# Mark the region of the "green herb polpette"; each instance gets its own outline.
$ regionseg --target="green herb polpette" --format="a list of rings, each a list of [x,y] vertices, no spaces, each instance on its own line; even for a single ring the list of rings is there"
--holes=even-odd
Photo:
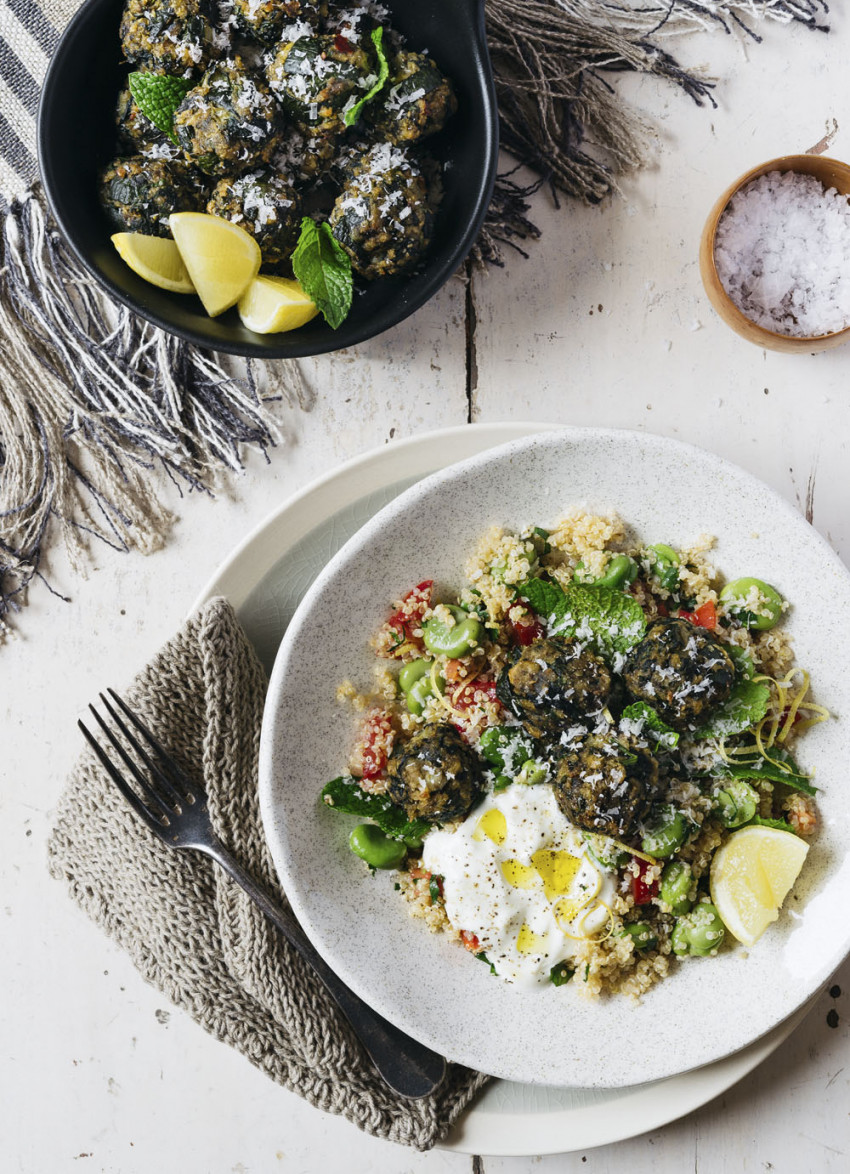
[[[363,107],[374,99],[383,88],[389,76],[389,65],[382,45],[383,27],[372,30],[371,37],[379,63],[379,69],[377,81],[362,98],[357,101],[344,115],[343,120],[347,127],[354,125],[359,119]]]
[[[317,306],[332,329],[338,328],[348,315],[351,305],[353,293],[353,281],[350,259],[334,237],[327,223],[315,221],[308,217],[303,217],[298,243],[292,257],[292,267],[296,277],[307,294]]]
[[[128,77],[128,83],[131,95],[142,114],[174,143],[178,142],[173,125],[174,113],[186,94],[195,84],[192,80],[164,75],[142,72],[131,72]]]

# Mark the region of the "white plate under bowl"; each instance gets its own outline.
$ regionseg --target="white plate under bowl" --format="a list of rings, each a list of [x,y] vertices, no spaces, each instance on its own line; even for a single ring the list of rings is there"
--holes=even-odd
[[[684,544],[704,531],[718,535],[717,564],[729,575],[754,574],[771,582],[795,605],[789,619],[800,662],[810,670],[819,696],[839,715],[850,712],[850,679],[834,634],[834,616],[850,614],[850,577],[830,548],[790,506],[747,473],[703,451],[666,438],[620,431],[567,429],[520,440],[456,465],[417,484],[379,512],[338,552],[308,591],[283,639],[272,674],[261,743],[260,796],[265,829],[277,870],[299,920],[321,953],[351,987],[388,1019],[451,1059],[510,1080],[559,1086],[616,1087],[667,1077],[718,1060],[758,1039],[798,1009],[836,968],[850,948],[850,927],[844,914],[850,867],[850,807],[842,786],[847,729],[841,716],[812,730],[806,738],[802,765],[818,767],[824,827],[787,910],[754,950],[730,949],[715,959],[687,961],[636,1006],[623,999],[581,1000],[573,986],[526,991],[504,984],[443,936],[430,937],[408,914],[388,875],[371,876],[345,848],[349,821],[318,803],[320,786],[343,769],[354,725],[336,701],[336,685],[346,677],[366,687],[372,678],[368,637],[385,618],[388,604],[421,578],[434,578],[445,591],[461,584],[464,561],[488,525],[548,525],[579,504],[597,513],[616,509],[636,530],[639,539]]]
[[[390,500],[434,470],[519,437],[554,429],[557,425],[526,422],[502,422],[459,426],[395,441],[347,461],[277,507],[225,558],[194,602],[190,613],[215,596],[227,596],[262,663],[271,668],[285,630],[310,584],[344,542]],[[806,1015],[806,1007],[758,1041],[720,1061],[662,1081],[606,1090],[530,1085],[495,1079],[483,1089],[438,1147],[458,1153],[506,1156],[565,1153],[611,1144],[663,1126],[716,1098],[769,1058]]]

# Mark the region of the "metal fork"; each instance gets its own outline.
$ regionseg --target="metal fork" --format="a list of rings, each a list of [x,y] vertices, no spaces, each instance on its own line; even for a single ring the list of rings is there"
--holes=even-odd
[[[135,790],[82,721],[77,722],[97,757],[133,810],[164,843],[174,848],[195,850],[210,856],[236,880],[293,947],[307,960],[336,1002],[385,1082],[400,1095],[413,1099],[429,1095],[441,1084],[446,1072],[446,1059],[409,1037],[380,1016],[347,987],[320,956],[299,925],[266,895],[222,844],[213,831],[205,791],[185,773],[113,689],[107,690],[115,706],[101,693],[99,698],[118,730],[146,768],[144,772],[93,705],[88,707],[134,781]]]

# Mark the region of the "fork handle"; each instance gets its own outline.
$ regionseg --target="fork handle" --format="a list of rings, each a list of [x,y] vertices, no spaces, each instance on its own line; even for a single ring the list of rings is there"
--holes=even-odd
[[[291,944],[312,967],[334,999],[385,1082],[400,1095],[413,1100],[432,1094],[445,1078],[446,1062],[442,1056],[408,1036],[377,1013],[355,994],[325,962],[294,918],[288,917],[278,905],[269,898],[224,846],[217,842],[213,844],[195,845],[198,849],[211,856],[244,890]]]

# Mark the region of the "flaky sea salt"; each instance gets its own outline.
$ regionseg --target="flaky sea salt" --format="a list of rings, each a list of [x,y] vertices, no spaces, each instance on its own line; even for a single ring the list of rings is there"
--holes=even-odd
[[[800,173],[775,171],[754,179],[735,195],[719,221],[715,242],[715,263],[720,280],[733,302],[752,321],[772,331],[793,337],[811,337],[836,332],[850,324],[850,202],[833,188],[827,189],[814,177]]]

